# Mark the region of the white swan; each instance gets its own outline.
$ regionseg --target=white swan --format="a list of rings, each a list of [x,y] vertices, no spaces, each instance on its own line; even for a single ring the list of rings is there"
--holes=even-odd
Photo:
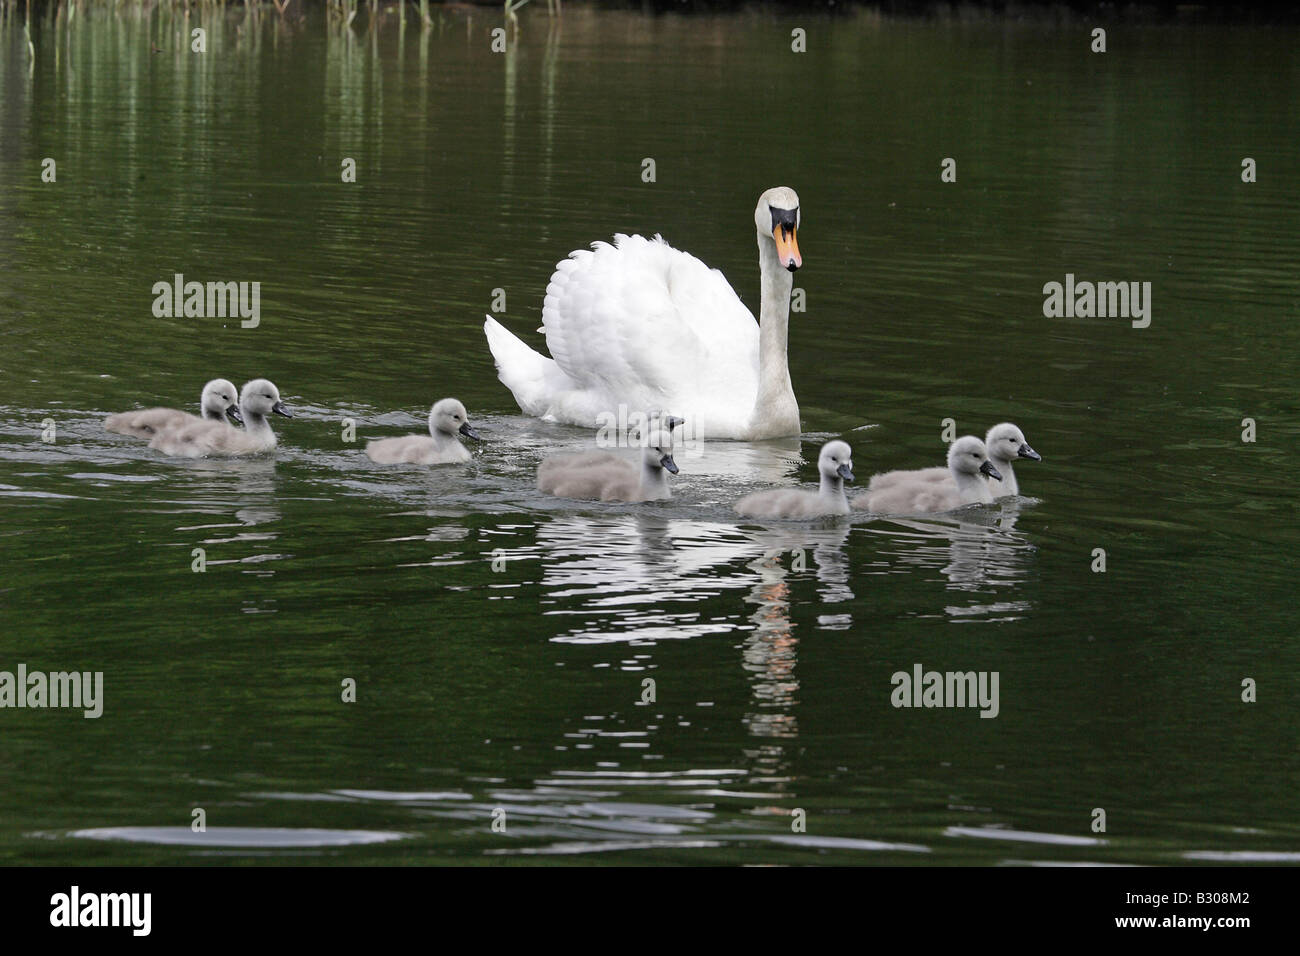
[[[993,498],[986,478],[1001,478],[1000,474],[988,459],[985,443],[976,436],[962,436],[949,446],[947,459],[950,480],[935,480],[933,468],[909,471],[894,471],[873,476],[866,492],[852,500],[852,508],[879,514],[914,514],[946,511],[976,503],[990,503]]]
[[[677,474],[679,470],[672,457],[671,433],[657,429],[649,432],[642,453],[640,470],[625,458],[612,452],[595,451],[549,457],[539,465],[537,479],[538,491],[561,497],[610,501],[636,502],[666,499],[670,497],[667,473]]]
[[[489,315],[483,327],[501,379],[526,414],[555,421],[596,428],[602,416],[618,416],[620,405],[635,413],[663,407],[694,421],[697,437],[750,440],[799,435],[801,421],[788,370],[787,344],[792,274],[802,263],[797,244],[800,211],[797,193],[785,186],[764,191],[754,213],[762,284],[759,324],[718,270],[656,238],[617,235],[613,245],[599,241],[559,263],[546,290],[542,324],[551,358],[538,354]]]
[[[200,402],[201,418],[178,409],[158,407],[113,414],[105,419],[104,426],[107,431],[148,439],[162,429],[173,428],[203,420],[222,421],[227,414],[236,422],[242,421],[237,408],[238,392],[233,383],[224,379],[215,379],[207,383],[202,390]]]
[[[150,442],[150,447],[172,456],[193,458],[213,456],[227,457],[257,454],[276,448],[276,437],[267,420],[267,415],[273,413],[287,417],[293,417],[282,401],[277,386],[265,379],[255,379],[245,384],[240,394],[239,407],[245,426],[242,431],[220,421],[199,421],[159,432]]]
[[[1028,444],[1021,429],[1012,423],[1001,423],[992,427],[987,434],[985,440],[990,461],[1001,474],[1001,480],[990,480],[990,489],[995,499],[1019,494],[1019,489],[1012,462],[1017,459],[1041,461],[1041,456]]]
[[[734,506],[736,512],[749,517],[805,519],[822,516],[847,514],[850,509],[844,490],[844,481],[853,481],[851,448],[846,442],[837,440],[826,443],[822,448],[818,460],[820,483],[818,491],[786,488],[754,492],[742,498]]]
[[[1000,480],[990,479],[988,486],[993,499],[1018,495],[1019,491],[1013,467],[1013,460],[1018,458],[1041,462],[1041,457],[1026,441],[1022,431],[1013,423],[1001,423],[990,428],[985,437],[985,443],[988,456],[994,467],[1002,476]],[[923,481],[929,481],[955,487],[951,471],[946,467],[934,467],[913,471],[895,471],[873,476],[868,486],[867,493],[880,491],[900,481],[906,481],[913,484]]]
[[[365,452],[373,461],[383,464],[406,463],[428,465],[465,462],[471,460],[472,456],[459,439],[459,434],[480,441],[480,436],[469,423],[467,411],[461,402],[453,398],[438,400],[432,407],[428,419],[430,435],[412,435],[369,441]]]

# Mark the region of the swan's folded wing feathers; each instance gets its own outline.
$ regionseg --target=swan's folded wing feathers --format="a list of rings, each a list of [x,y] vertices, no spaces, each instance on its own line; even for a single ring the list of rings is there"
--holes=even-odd
[[[688,394],[713,387],[734,391],[734,383],[746,377],[728,372],[733,363],[751,377],[757,365],[758,326],[720,273],[659,239],[617,235],[614,244],[594,242],[592,252],[578,251],[558,266],[548,287],[543,313],[548,347],[558,366],[575,381],[623,396],[634,405],[660,404],[665,396]]]

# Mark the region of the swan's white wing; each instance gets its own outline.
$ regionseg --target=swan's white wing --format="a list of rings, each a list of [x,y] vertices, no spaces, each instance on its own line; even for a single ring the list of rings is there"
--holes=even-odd
[[[722,395],[727,403],[749,412],[757,388],[758,324],[720,273],[661,240],[619,235],[614,244],[594,243],[592,251],[578,251],[559,264],[548,287],[542,314],[548,347],[557,365],[575,382],[606,393],[614,403],[625,402],[634,407],[658,404],[671,412]]]

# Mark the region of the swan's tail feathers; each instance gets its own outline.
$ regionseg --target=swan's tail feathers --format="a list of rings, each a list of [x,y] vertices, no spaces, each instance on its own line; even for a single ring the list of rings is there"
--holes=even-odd
[[[488,314],[484,326],[484,331],[498,371],[498,377],[510,390],[522,411],[536,417],[546,417],[550,412],[556,386],[562,384],[557,379],[568,379],[551,358],[547,358],[528,346]]]

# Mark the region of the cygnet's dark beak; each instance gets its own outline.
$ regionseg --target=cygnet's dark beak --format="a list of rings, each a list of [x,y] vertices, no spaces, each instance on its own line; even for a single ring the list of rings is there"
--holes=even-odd
[[[279,415],[290,418],[294,417],[282,401],[277,401],[272,407],[272,412]]]
[[[851,464],[846,462],[840,465],[837,470],[838,475],[843,479],[850,482],[854,481],[854,475],[851,469]]]
[[[243,418],[239,411],[237,404],[231,404],[225,411],[226,416],[228,417],[237,424],[243,424]]]
[[[1002,476],[998,470],[992,465],[991,461],[986,459],[980,467],[980,472],[989,477],[998,480],[1002,480]]]
[[[464,421],[458,430],[460,434],[475,440],[481,440],[481,436],[477,432],[469,423],[468,421]]]
[[[679,474],[679,468],[675,463],[671,454],[664,454],[660,461],[661,466],[672,474]]]
[[[1040,455],[1030,446],[1026,442],[1022,442],[1019,448],[1018,457],[1038,461],[1042,460]]]
[[[665,424],[670,433],[677,427],[684,424],[685,420],[682,418],[674,416],[667,416],[665,420]]]

